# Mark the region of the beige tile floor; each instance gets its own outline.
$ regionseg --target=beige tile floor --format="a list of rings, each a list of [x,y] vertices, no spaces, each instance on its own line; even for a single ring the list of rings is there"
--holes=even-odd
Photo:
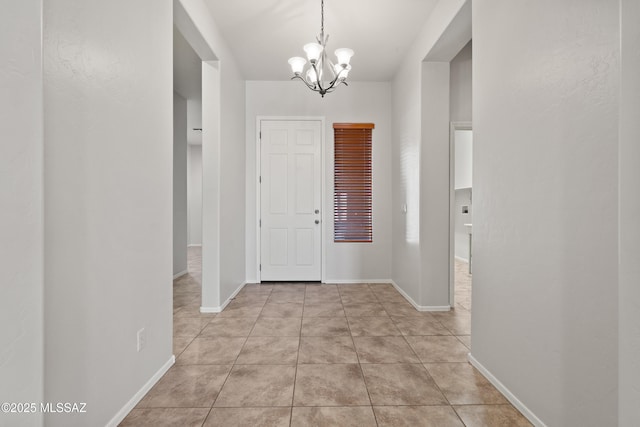
[[[525,418],[481,375],[465,360],[470,344],[471,281],[463,262],[456,265],[456,308],[449,313],[422,313],[417,311],[389,284],[324,285],[302,284],[247,285],[221,314],[199,314],[201,273],[199,249],[191,249],[189,259],[190,273],[174,282],[174,351],[176,363],[131,412],[121,426],[421,426],[530,426]]]

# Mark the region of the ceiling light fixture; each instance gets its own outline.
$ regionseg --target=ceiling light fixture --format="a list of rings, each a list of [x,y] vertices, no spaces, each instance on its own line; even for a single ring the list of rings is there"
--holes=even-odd
[[[304,74],[304,68],[307,61],[301,57],[292,57],[288,61],[294,74],[292,80],[297,78],[303,81],[307,86],[310,89],[321,94],[322,98],[327,93],[333,92],[339,84],[347,84],[346,80],[351,69],[350,60],[354,53],[352,49],[342,48],[336,50],[337,63],[335,64],[326,56],[326,46],[329,36],[324,34],[324,0],[321,0],[321,31],[316,39],[318,43],[307,43],[303,48],[306,53],[310,66]],[[331,76],[331,81],[323,81],[324,76]]]

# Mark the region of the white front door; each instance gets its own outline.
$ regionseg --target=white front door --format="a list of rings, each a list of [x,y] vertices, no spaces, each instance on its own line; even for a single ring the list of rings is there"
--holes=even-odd
[[[261,210],[260,227],[260,245],[261,281],[321,281],[321,199],[321,142],[322,122],[317,120],[301,121],[261,120],[260,125],[261,164],[260,191]]]

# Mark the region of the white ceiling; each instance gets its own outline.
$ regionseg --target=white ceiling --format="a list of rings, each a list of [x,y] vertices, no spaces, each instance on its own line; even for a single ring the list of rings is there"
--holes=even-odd
[[[205,0],[225,39],[233,52],[245,78],[249,80],[287,80],[292,76],[287,60],[293,56],[305,56],[302,47],[305,43],[313,42],[320,31],[320,0]],[[348,77],[353,81],[387,81],[391,80],[402,59],[438,0],[325,0],[325,33],[330,35],[327,49],[332,53],[338,47],[349,47],[356,52],[351,62],[353,69]]]

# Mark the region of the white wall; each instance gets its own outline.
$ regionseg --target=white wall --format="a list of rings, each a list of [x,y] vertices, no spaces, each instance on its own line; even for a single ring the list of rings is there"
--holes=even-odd
[[[4,2],[0,19],[0,116],[0,269],[3,275],[0,287],[0,402],[41,402],[43,398],[43,153],[42,97],[41,14],[42,0],[26,0],[18,2]],[[42,426],[42,414],[1,414],[0,426]]]
[[[640,109],[640,28],[637,24],[640,19],[640,4],[633,0],[621,0],[621,39],[621,58],[622,72],[621,76],[620,125],[620,185],[619,196],[620,231],[619,340],[619,426],[629,427],[640,425],[640,387],[640,320],[640,288],[638,284],[640,273],[640,224],[637,219],[640,208],[640,192],[638,188],[640,181],[640,124],[638,117]]]
[[[469,42],[451,61],[450,66],[450,117],[451,121],[460,122],[472,122],[472,41]]]
[[[619,45],[618,2],[571,0],[560,2],[549,0],[523,3],[504,0],[477,0],[473,2],[473,115],[474,137],[474,272],[472,333],[473,339],[472,355],[544,423],[550,426],[617,426],[618,305],[617,275],[618,251],[618,137]]]
[[[188,148],[187,141],[187,101],[174,91],[173,104],[173,273],[174,277],[187,271],[188,220],[187,181],[187,152]]]
[[[189,217],[189,245],[202,245],[202,145],[189,145],[188,158],[188,195]]]
[[[172,360],[172,260],[172,6],[171,1],[143,0],[132,2],[122,0],[79,2],[71,0],[44,3],[44,132],[46,144],[45,161],[45,385],[44,398],[45,402],[87,402],[86,414],[49,414],[45,416],[47,426],[106,425],[152,377]],[[146,348],[136,353],[136,333],[143,326],[146,330]]]
[[[220,216],[220,244],[221,250],[220,263],[220,300],[223,304],[246,280],[245,262],[246,252],[245,240],[246,236],[245,219],[242,213],[246,211],[246,185],[245,118],[245,82],[235,62],[231,59],[221,62],[221,128],[220,171],[221,181]]]
[[[221,245],[220,232],[221,225],[220,212],[220,183],[221,179],[220,152],[220,81],[219,64],[220,63],[202,63],[203,86],[203,130],[202,163],[202,237],[203,244],[202,253],[202,301],[201,310],[209,311],[205,308],[213,307],[212,311],[219,311],[222,304],[220,297],[220,249]]]
[[[463,0],[443,0],[438,3],[427,19],[424,28],[408,52],[392,83],[392,193],[393,197],[392,210],[393,221],[392,240],[392,277],[401,289],[419,306],[436,307],[448,305],[449,271],[448,253],[449,241],[449,144],[448,140],[449,104],[449,62],[467,43],[470,37],[461,26],[468,25],[470,4]],[[428,55],[437,51],[438,55],[430,55],[431,66],[423,62]],[[428,113],[434,112],[438,115],[431,117]],[[403,205],[407,206],[407,212],[403,213]],[[434,128],[424,126],[436,124]],[[426,81],[430,87],[423,87]]]
[[[450,228],[450,143],[449,90],[450,66],[449,62],[426,61],[422,63],[421,132],[420,163],[420,241],[421,261],[420,294],[417,305],[441,309],[448,309],[450,305]]]
[[[325,118],[325,204],[324,243],[326,247],[326,281],[355,281],[373,279],[389,280],[391,276],[391,184],[391,168],[390,155],[391,139],[390,116],[390,85],[386,83],[373,83],[351,82],[348,87],[342,87],[322,98],[308,89],[300,81],[280,82],[248,81],[246,93],[246,146],[247,194],[246,207],[247,249],[246,264],[248,281],[255,281],[257,264],[256,243],[257,222],[256,211],[256,152],[257,148],[256,131],[256,116],[321,116]],[[372,159],[373,169],[373,244],[337,243],[333,241],[333,122],[374,122]]]
[[[245,82],[233,56],[221,35],[215,20],[203,0],[180,0],[180,4],[209,50],[215,53],[215,61],[203,63],[202,73],[203,83],[202,115],[203,215],[203,251],[202,255],[203,281],[203,291],[202,304],[203,310],[218,311],[245,281],[245,220],[242,214],[245,210]],[[205,62],[211,59],[201,54],[201,44],[192,43],[189,33],[179,29]]]

